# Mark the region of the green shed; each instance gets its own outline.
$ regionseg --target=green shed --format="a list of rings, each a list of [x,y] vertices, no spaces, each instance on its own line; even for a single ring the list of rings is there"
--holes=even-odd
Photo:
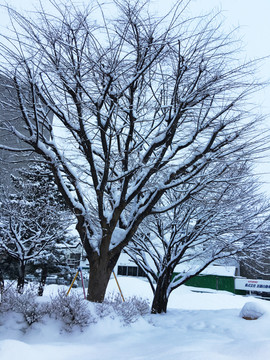
[[[184,285],[196,287],[207,288],[217,290],[221,290],[228,291],[233,293],[235,292],[234,285],[234,277],[229,276],[211,275],[203,275],[203,274],[194,277],[188,280]]]
[[[235,293],[235,277],[238,269],[234,266],[229,266],[211,265],[200,274],[186,281],[185,285],[194,287],[228,291],[234,293]],[[178,272],[176,267],[176,272],[172,275],[176,276],[181,274],[181,272]]]

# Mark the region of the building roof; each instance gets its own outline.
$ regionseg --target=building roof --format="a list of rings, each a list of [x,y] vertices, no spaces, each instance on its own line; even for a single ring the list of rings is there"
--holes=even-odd
[[[213,265],[209,265],[206,269],[201,272],[201,275],[208,275],[225,276],[232,277],[236,275],[237,266],[233,266],[221,265],[217,265],[211,264]],[[136,266],[134,263],[127,254],[122,253],[118,261],[117,265],[120,266]],[[194,263],[192,264],[188,263],[190,264],[181,264],[176,266],[175,271],[179,273],[183,271],[183,273],[188,271],[192,268],[197,266],[198,264]]]

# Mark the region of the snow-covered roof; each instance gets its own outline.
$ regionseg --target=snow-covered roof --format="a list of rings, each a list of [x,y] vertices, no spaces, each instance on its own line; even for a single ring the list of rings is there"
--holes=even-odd
[[[117,263],[118,266],[136,266],[134,262],[132,262],[131,258],[126,254],[125,253],[121,253],[121,254]]]
[[[235,276],[236,274],[236,267],[234,266],[214,265],[210,265],[199,274],[203,275],[207,275],[226,276]],[[197,267],[195,263],[193,264],[181,264],[176,266],[175,271],[176,272],[187,272],[192,269],[196,267]]]
[[[201,275],[207,275],[226,276],[231,277],[236,275],[236,266],[214,265],[209,265],[206,269],[201,272]],[[118,261],[117,265],[120,266],[136,266],[131,260],[129,256],[126,254],[122,253]],[[180,264],[176,266],[175,271],[176,272],[180,273],[181,272],[186,272],[198,266],[199,264],[194,263],[192,264],[188,263],[190,264]]]
[[[228,266],[214,265],[210,265],[200,274],[205,275],[210,275],[229,276],[235,276],[236,274],[236,269],[238,269],[234,266]]]

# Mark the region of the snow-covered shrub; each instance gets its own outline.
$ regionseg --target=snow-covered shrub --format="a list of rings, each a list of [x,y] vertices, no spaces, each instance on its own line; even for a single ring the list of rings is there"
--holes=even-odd
[[[30,326],[34,323],[40,321],[46,312],[46,308],[45,304],[37,302],[36,288],[30,287],[26,288],[22,294],[17,291],[14,287],[11,287],[6,290],[3,293],[0,309],[1,312],[6,312],[13,311],[22,314],[25,321],[28,326]]]
[[[144,299],[140,297],[134,296],[133,296],[127,300],[130,300],[128,301],[133,303],[137,311],[140,315],[140,316],[144,316],[148,314],[149,314],[150,310],[150,303],[148,299]]]
[[[65,290],[60,290],[56,296],[51,298],[51,302],[47,311],[51,317],[52,317],[63,322],[63,331],[71,332],[74,327],[78,327],[81,331],[91,323],[97,322],[96,321],[95,317],[91,314],[88,302],[81,298],[81,296],[76,293],[73,293],[67,296]]]
[[[263,315],[264,315],[265,311],[258,303],[252,302],[247,302],[243,307],[240,312],[239,316],[247,320],[255,320],[259,318]]]
[[[25,287],[24,291],[21,295],[17,292],[16,287],[10,287],[4,291],[0,305],[0,313],[4,314],[6,313],[13,312],[20,315],[22,320],[22,330],[24,331],[33,324],[37,322],[42,322],[43,317],[47,316],[60,322],[61,329],[66,332],[70,332],[77,328],[82,331],[91,324],[95,323],[100,319],[107,317],[114,319],[119,319],[123,325],[128,325],[134,323],[142,316],[148,314],[150,310],[149,301],[135,296],[128,298],[123,301],[120,295],[113,294],[105,299],[104,303],[98,304],[92,304],[84,300],[76,291],[66,296],[66,289],[59,290],[57,295],[52,296],[43,302],[37,295],[36,287]]]
[[[114,304],[114,308],[119,317],[120,317],[125,325],[128,325],[137,321],[140,317],[149,313],[149,304],[146,299],[145,301],[144,299],[133,296],[133,297],[125,299],[125,302],[115,302]]]
[[[12,287],[8,287],[10,288],[5,289],[2,294],[0,308],[0,312],[3,313],[10,311],[12,311],[15,307],[15,289]]]
[[[98,317],[102,318],[108,316],[113,317],[118,316],[124,325],[128,325],[137,321],[140,317],[145,315],[149,313],[150,309],[148,300],[140,298],[135,296],[128,298],[126,298],[124,302],[119,294],[115,295],[110,293],[110,296],[106,298],[102,304],[96,304],[96,310]]]
[[[113,308],[108,300],[105,300],[101,303],[96,303],[95,306],[96,314],[98,319],[102,319],[106,317],[109,317],[114,318],[114,312]]]

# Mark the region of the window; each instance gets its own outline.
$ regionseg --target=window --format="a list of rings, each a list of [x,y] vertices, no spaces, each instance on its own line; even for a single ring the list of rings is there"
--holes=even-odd
[[[118,266],[117,276],[118,275],[127,275],[127,266]]]
[[[145,277],[146,277],[146,275],[144,271],[139,267],[138,270],[138,276]]]
[[[146,276],[144,271],[136,266],[118,266],[117,271],[117,275],[132,276],[139,276],[144,277]]]
[[[137,267],[133,267],[129,266],[128,269],[128,276],[137,276],[138,274],[137,275],[138,269]]]

